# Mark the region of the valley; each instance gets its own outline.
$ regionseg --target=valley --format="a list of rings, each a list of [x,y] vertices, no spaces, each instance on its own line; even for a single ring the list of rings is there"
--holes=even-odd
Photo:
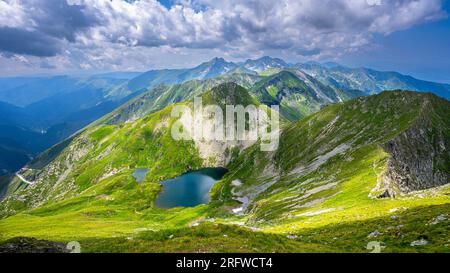
[[[0,204],[0,245],[11,244],[24,237],[63,243],[79,241],[83,252],[370,252],[369,242],[382,242],[384,252],[449,252],[450,224],[450,117],[449,86],[441,84],[428,85],[408,79],[396,85],[403,75],[387,73],[382,75],[396,80],[379,80],[372,71],[311,65],[295,65],[267,57],[238,64],[216,58],[193,69],[152,71],[124,81],[105,92],[117,102],[117,106],[85,124],[51,144],[58,144],[33,157],[16,175],[5,176],[5,197]],[[281,130],[279,148],[271,152],[260,151],[260,142],[189,140],[175,141],[169,132],[176,120],[170,113],[177,104],[193,109],[193,98],[199,95],[205,103],[219,105],[280,105]],[[165,197],[166,183],[174,183],[172,197]],[[435,86],[438,95],[426,91]],[[177,200],[180,195],[192,197],[187,200]],[[206,170],[213,170],[213,174],[199,175]],[[361,86],[361,74],[366,79],[365,86]],[[213,122],[205,116],[206,122]]]

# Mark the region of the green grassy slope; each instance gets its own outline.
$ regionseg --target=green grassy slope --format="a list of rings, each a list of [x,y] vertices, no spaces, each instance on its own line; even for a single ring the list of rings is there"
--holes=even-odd
[[[43,169],[27,171],[25,175],[38,184],[7,198],[1,213],[10,214],[25,208],[35,207],[49,202],[53,202],[93,191],[98,195],[113,194],[113,199],[118,203],[130,201],[138,210],[152,202],[152,197],[158,193],[160,185],[156,183],[165,179],[174,177],[188,170],[201,167],[203,163],[198,157],[193,143],[187,141],[175,142],[170,135],[169,127],[174,120],[170,116],[171,106],[163,110],[133,123],[117,125],[108,125],[92,127],[73,140],[71,144],[63,150],[59,156]],[[149,175],[146,182],[138,185],[132,177],[132,172],[137,168],[149,168]]]
[[[396,199],[379,200],[371,196],[386,168],[391,155],[380,148],[383,144],[399,135],[425,116],[440,120],[427,130],[438,129],[448,135],[450,115],[447,101],[439,99],[432,95],[407,92],[385,92],[379,95],[330,106],[320,112],[285,129],[282,134],[278,151],[272,154],[261,153],[256,147],[249,149],[227,167],[233,172],[217,186],[214,196],[219,203],[224,202],[230,205],[236,204],[234,200],[244,200],[244,209],[247,198],[251,200],[247,209],[250,223],[258,225],[275,225],[275,231],[306,226],[314,226],[337,223],[344,221],[353,221],[386,215],[388,211],[397,207],[421,206],[425,204],[444,204],[450,201],[447,195],[437,192],[430,193],[430,200],[423,200],[413,195],[402,194]],[[436,159],[448,156],[448,150],[435,156]],[[241,181],[240,186],[233,186],[232,181]]]
[[[192,142],[174,143],[166,131],[170,124],[170,107],[133,122],[117,125],[97,125],[89,128],[72,142],[41,174],[27,174],[41,180],[41,185],[17,193],[1,203],[3,216],[16,214],[0,220],[0,242],[21,236],[65,242],[78,239],[86,252],[196,252],[200,251],[217,252],[239,251],[250,252],[370,252],[365,248],[370,241],[385,242],[387,252],[447,252],[449,235],[450,185],[445,185],[408,193],[401,193],[395,198],[377,198],[371,195],[376,188],[391,159],[391,154],[383,149],[383,145],[410,130],[430,129],[431,136],[443,134],[448,140],[449,102],[428,94],[397,91],[329,106],[318,113],[288,126],[283,130],[278,151],[270,153],[262,153],[257,144],[234,156],[227,168],[231,171],[212,189],[212,203],[192,208],[160,209],[152,207],[152,201],[160,190],[159,181],[176,176],[190,169],[200,168],[205,164]],[[230,98],[226,85],[203,95],[205,101],[218,102],[230,99],[246,104],[255,100],[238,87],[232,90],[241,96]],[[143,167],[150,168],[149,174],[141,185],[132,178],[132,170]],[[439,171],[447,172],[448,160],[444,152],[437,156],[442,164],[435,165]],[[426,239],[428,244],[424,246],[411,246],[412,241]],[[242,206],[245,214],[234,214],[231,210]],[[432,122],[421,127],[423,117]],[[368,236],[377,230],[377,237]]]
[[[269,105],[280,105],[280,111],[282,115],[292,121],[296,121],[317,112],[326,105],[344,100],[348,100],[364,94],[357,92],[351,92],[340,90],[336,91],[316,81],[310,76],[298,71],[293,71],[283,70],[267,77],[256,83],[250,91],[263,103]],[[294,73],[301,73],[297,75]]]
[[[98,121],[97,124],[101,123],[116,124],[131,120],[135,120],[160,110],[171,104],[178,103],[189,100],[204,93],[221,84],[229,82],[234,82],[246,88],[250,88],[257,81],[261,79],[261,77],[255,75],[237,72],[230,72],[223,75],[205,80],[193,80],[178,84],[166,86],[158,86],[149,90],[148,91],[133,99]]]

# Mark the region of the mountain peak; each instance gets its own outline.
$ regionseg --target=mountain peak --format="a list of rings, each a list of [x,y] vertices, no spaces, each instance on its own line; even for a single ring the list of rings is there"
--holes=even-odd
[[[223,62],[225,62],[225,59],[221,57],[216,57],[214,58],[213,59],[213,60]]]
[[[229,62],[227,62],[224,58],[220,57],[215,57],[210,60],[205,62],[204,62],[197,66],[197,68],[211,67],[218,66],[228,66],[232,65],[236,66],[233,63]]]
[[[209,92],[205,93],[203,97],[206,102],[212,104],[210,103],[218,104],[222,106],[229,105],[242,105],[246,106],[251,104],[255,105],[259,105],[259,102],[252,98],[248,91],[243,87],[233,82],[227,82],[218,85],[212,88]]]
[[[255,60],[248,59],[244,64],[244,67],[248,69],[260,72],[275,68],[284,68],[288,67],[288,65],[284,60],[277,58],[273,58],[268,56],[264,56],[260,58]]]
[[[215,57],[208,62],[208,63],[213,64],[227,63],[225,59],[221,57]]]
[[[215,57],[210,60],[202,64],[213,65],[234,65],[234,63],[233,62],[229,62],[223,58],[221,57]]]
[[[195,76],[192,78],[202,79],[206,79],[215,77],[223,74],[228,72],[237,67],[237,65],[231,62],[227,62],[224,58],[215,57],[209,61],[201,64],[200,65],[193,69],[194,73]]]
[[[265,56],[255,59],[247,59],[246,63],[247,62],[273,62],[282,63],[286,63],[285,61],[279,58],[275,58],[270,56]]]

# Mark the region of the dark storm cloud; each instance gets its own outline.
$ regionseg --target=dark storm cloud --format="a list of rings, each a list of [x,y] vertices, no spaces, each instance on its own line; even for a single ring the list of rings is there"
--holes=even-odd
[[[20,8],[17,8],[6,14],[10,18],[0,18],[0,51],[42,57],[54,56],[61,52],[64,41],[74,43],[77,34],[85,31],[89,28],[98,24],[98,19],[87,11],[83,5],[68,5],[66,1],[42,0],[25,0],[20,2]],[[20,22],[12,26],[7,25],[14,18],[21,18]]]
[[[36,30],[44,34],[57,38],[64,38],[71,42],[75,42],[75,35],[80,32],[84,31],[90,27],[97,25],[99,22],[95,15],[88,12],[84,5],[68,5],[66,1],[42,0],[28,0],[28,5],[33,7],[39,12],[32,13],[32,19],[36,24]]]
[[[58,54],[61,50],[60,41],[56,39],[38,32],[36,31],[29,31],[21,29],[15,28],[4,27],[0,27],[0,51],[10,52],[11,53],[31,55],[35,56],[44,57],[54,56]]]

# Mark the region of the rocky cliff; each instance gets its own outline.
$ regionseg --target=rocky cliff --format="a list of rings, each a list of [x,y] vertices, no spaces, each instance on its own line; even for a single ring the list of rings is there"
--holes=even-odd
[[[406,193],[435,187],[450,183],[449,161],[450,157],[450,128],[447,117],[449,116],[449,109],[436,107],[440,106],[432,101],[436,99],[432,97],[427,97],[423,102],[420,113],[412,126],[393,139],[382,145],[383,149],[391,155],[386,170],[383,174],[381,183],[386,187],[386,191],[381,194],[382,197],[394,197],[397,193],[395,187],[402,193]]]

